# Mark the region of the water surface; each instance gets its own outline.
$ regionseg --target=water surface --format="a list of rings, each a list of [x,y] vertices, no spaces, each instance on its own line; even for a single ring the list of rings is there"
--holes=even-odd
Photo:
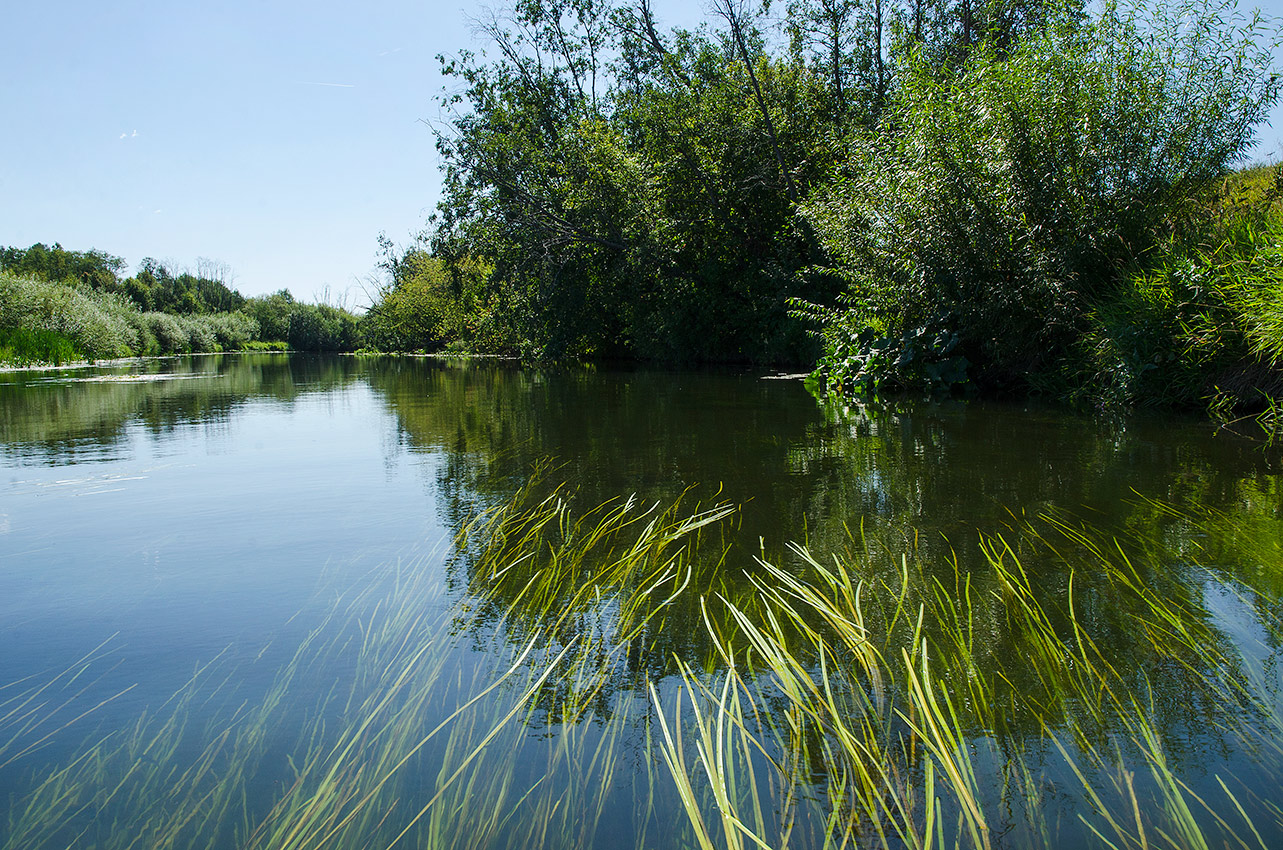
[[[101,645],[79,683],[35,701],[70,725],[52,737],[10,721],[0,738],[41,743],[35,752],[0,751],[0,798],[16,809],[42,778],[99,736],[127,728],[182,689],[199,666],[217,658],[229,697],[193,703],[190,728],[217,727],[241,705],[260,705],[309,633],[337,612],[351,610],[397,566],[420,598],[423,623],[432,622],[456,673],[421,710],[425,729],[499,675],[530,635],[514,625],[466,626],[460,612],[484,594],[452,536],[469,517],[506,501],[540,467],[547,490],[559,484],[584,508],[635,494],[641,503],[736,506],[697,578],[729,599],[751,597],[759,558],[799,571],[803,560],[785,545],[794,540],[819,553],[872,551],[870,574],[897,575],[903,551],[947,577],[981,562],[974,544],[981,535],[1019,536],[1022,524],[1051,516],[1118,535],[1152,584],[1168,588],[1237,648],[1246,668],[1276,673],[1283,500],[1278,451],[1202,421],[1164,417],[1096,418],[1038,408],[950,400],[849,408],[819,405],[799,381],[737,371],[675,372],[580,368],[524,369],[505,363],[286,355],[214,355],[72,370],[0,374],[0,683],[47,681]],[[633,808],[643,789],[664,775],[649,740],[647,680],[671,694],[677,664],[716,667],[695,596],[675,608],[664,633],[628,651],[586,715],[562,722],[551,710],[530,716],[503,746],[529,754],[511,784],[573,783],[579,757],[544,754],[540,747],[584,736],[620,741],[614,788],[587,834],[543,835],[546,846],[667,846],[688,841],[671,791]],[[1147,671],[1170,752],[1192,787],[1210,786],[1216,771],[1239,773],[1257,791],[1275,780],[1258,759],[1216,732],[1235,708],[1183,699],[1187,670],[1167,670],[1088,575],[1074,577],[1086,617],[1099,626],[1118,665]],[[323,696],[368,674],[358,650],[373,614],[333,634],[364,635],[311,658],[265,751],[284,764],[294,730],[325,714],[332,729],[353,711]],[[1003,658],[1022,652],[996,603],[985,603],[978,657]],[[449,756],[426,747],[405,787],[427,797]],[[264,811],[293,779],[273,767],[246,780]],[[1052,600],[1069,592],[1069,573],[1049,565],[1034,584]],[[1221,535],[1190,517],[1228,517]],[[1038,717],[1025,718],[1030,739],[1041,734]],[[501,612],[522,604],[519,593],[496,605]],[[507,821],[494,834],[528,836]],[[1014,826],[1006,840],[1017,847],[1027,833]],[[79,711],[120,693],[83,719]],[[314,710],[297,694],[323,695]],[[245,842],[229,824],[226,845]]]

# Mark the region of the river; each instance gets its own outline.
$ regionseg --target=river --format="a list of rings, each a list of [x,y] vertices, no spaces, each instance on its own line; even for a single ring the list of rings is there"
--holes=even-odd
[[[1195,834],[1271,847],[1283,840],[1282,799],[1283,453],[1254,437],[1189,417],[1078,415],[1046,407],[953,399],[822,405],[797,378],[738,370],[664,371],[409,358],[226,354],[0,375],[0,802],[0,847],[688,846],[707,833],[714,844],[821,846],[829,839],[912,847],[927,835],[978,846],[1064,846],[1143,835],[1194,847]],[[904,766],[879,794],[901,800],[883,812],[833,801],[832,723],[788,735],[770,726],[809,723],[730,610],[764,618],[783,576],[815,576],[839,562],[908,612],[908,668],[926,670],[918,643],[953,647],[940,681],[955,717],[974,780],[949,774],[950,754],[934,754],[910,689],[884,706],[889,760]],[[524,498],[527,508],[556,493],[562,525],[621,506],[645,520],[719,510],[727,514],[666,544],[624,579],[587,558],[546,589],[528,569],[549,545],[494,549],[516,565],[487,563],[485,531],[457,537],[469,521]],[[713,719],[740,686],[759,717],[732,789],[743,828],[721,818],[716,784],[700,766],[694,705]],[[1108,671],[1109,689],[1145,720],[1140,731],[1084,709],[1083,661]],[[1067,658],[1061,680],[1022,664],[1046,645],[1010,612],[1024,598],[1046,609],[1047,633]],[[847,701],[882,691],[868,671],[847,678]],[[985,811],[982,830],[970,832],[967,798]],[[684,803],[676,771],[691,777],[695,803]],[[906,629],[877,601],[888,636]],[[967,604],[953,625],[931,612]],[[778,632],[781,644],[808,633],[795,624]],[[823,679],[822,659],[810,654],[806,674]]]

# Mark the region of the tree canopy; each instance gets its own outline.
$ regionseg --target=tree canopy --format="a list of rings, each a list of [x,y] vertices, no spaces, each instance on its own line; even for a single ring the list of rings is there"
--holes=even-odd
[[[1065,357],[1100,302],[1121,286],[1129,268],[1177,231],[1195,200],[1246,150],[1279,91],[1271,66],[1272,24],[1220,0],[1148,5],[1147,0],[1088,7],[1077,0],[791,0],[785,3],[715,0],[709,22],[695,31],[663,27],[646,0],[519,0],[477,21],[484,48],[440,59],[453,85],[441,99],[447,118],[435,128],[446,188],[428,235],[395,259],[372,312],[405,348],[471,344],[466,317],[485,317],[488,345],[532,356],[812,365],[820,355],[836,385],[874,374],[903,385],[977,379],[996,385],[1020,384]]]

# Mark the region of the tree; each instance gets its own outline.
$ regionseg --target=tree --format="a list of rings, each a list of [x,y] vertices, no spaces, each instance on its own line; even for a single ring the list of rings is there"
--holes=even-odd
[[[887,120],[896,131],[864,139],[830,185],[817,190],[805,209],[850,288],[838,310],[825,313],[832,372],[843,372],[853,357],[867,363],[881,345],[887,377],[917,360],[917,338],[958,339],[959,351],[978,366],[976,376],[990,385],[1021,387],[1029,375],[1048,369],[1083,332],[1083,322],[1095,303],[1112,295],[1125,265],[1139,259],[1165,234],[1191,198],[1211,184],[1250,144],[1253,129],[1279,95],[1260,17],[1225,27],[1227,5],[1213,2],[1179,8],[1109,5],[1097,18],[1085,21],[1074,6],[1064,7],[1043,27],[1011,47],[1001,34],[973,49],[956,74],[943,73],[925,51],[908,56]]]

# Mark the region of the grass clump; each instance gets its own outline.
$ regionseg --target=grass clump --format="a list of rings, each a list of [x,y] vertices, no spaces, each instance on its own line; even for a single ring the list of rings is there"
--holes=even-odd
[[[764,562],[757,576],[758,602],[752,609],[709,597],[706,626],[724,657],[723,671],[711,675],[686,666],[678,700],[652,696],[662,719],[664,757],[702,846],[954,847],[1139,847],[1268,846],[1283,831],[1283,812],[1260,793],[1279,782],[1277,669],[1252,667],[1188,593],[1173,598],[1150,586],[1150,578],[1121,545],[1051,518],[1040,528],[1023,528],[1018,543],[998,538],[981,541],[984,569],[932,575],[904,559],[898,577],[880,578],[857,560],[842,556],[825,562],[798,548],[807,568],[801,575]],[[1226,748],[1248,755],[1258,775],[1243,781],[1240,768],[1207,766],[1214,784],[1203,788],[1182,757],[1183,739],[1173,713],[1207,724]],[[1071,566],[1064,592],[1049,593],[1029,565],[1049,555]],[[1114,629],[1126,629],[1136,640],[1120,648]],[[799,834],[803,824],[822,825],[808,837]],[[680,716],[694,718],[683,738]]]
[[[79,360],[82,356],[71,339],[55,331],[23,328],[0,328],[0,363],[7,363],[20,366],[46,364],[58,365]]]

